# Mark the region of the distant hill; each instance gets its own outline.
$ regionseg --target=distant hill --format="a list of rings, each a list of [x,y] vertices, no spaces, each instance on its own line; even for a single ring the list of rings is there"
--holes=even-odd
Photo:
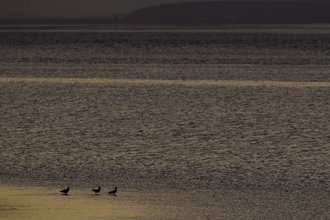
[[[330,1],[220,1],[216,2],[194,2],[188,3],[166,4],[139,9],[128,15],[124,19],[124,23],[143,24],[164,24],[168,25],[172,24],[199,25],[236,24],[293,24],[316,23],[330,23]]]

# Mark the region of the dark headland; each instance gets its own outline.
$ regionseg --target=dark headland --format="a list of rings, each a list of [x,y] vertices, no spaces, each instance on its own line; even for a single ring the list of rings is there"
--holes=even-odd
[[[228,24],[323,24],[330,23],[330,0],[326,1],[268,1],[259,1],[239,0],[237,1],[219,1],[164,4],[139,9],[123,17],[95,18],[77,18],[73,19],[63,18],[51,18],[19,19],[4,19],[0,20],[0,24],[130,24],[163,25],[211,25],[209,26]]]
[[[151,24],[177,24],[206,25],[229,24],[293,24],[316,23],[330,23],[330,1],[220,1],[216,2],[200,2],[188,3],[166,4],[140,9],[125,17],[124,19],[126,23]]]

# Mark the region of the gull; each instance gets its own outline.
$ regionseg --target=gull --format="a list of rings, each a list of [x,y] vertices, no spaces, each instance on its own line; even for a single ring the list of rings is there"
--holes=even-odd
[[[60,191],[61,193],[66,194],[69,192],[70,188],[69,187]]]
[[[99,193],[101,189],[101,187],[97,188],[99,189],[92,189],[95,193]]]
[[[108,194],[112,194],[115,195],[117,191],[117,187],[115,187],[115,189],[109,192],[108,193]]]

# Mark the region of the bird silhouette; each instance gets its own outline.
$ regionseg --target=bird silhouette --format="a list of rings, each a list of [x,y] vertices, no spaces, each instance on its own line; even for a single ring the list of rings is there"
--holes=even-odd
[[[69,192],[70,188],[69,187],[60,191],[61,193],[66,194]]]
[[[117,191],[117,187],[115,187],[115,189],[109,192],[108,193],[108,194],[112,194],[115,195]]]
[[[99,189],[92,189],[95,193],[95,194],[100,192],[101,191],[101,187],[97,188]]]

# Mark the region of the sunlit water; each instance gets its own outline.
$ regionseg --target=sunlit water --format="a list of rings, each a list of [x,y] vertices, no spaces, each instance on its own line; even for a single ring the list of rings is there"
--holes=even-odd
[[[171,216],[163,214],[148,215],[156,218],[189,219],[199,213],[199,218],[231,217],[264,218],[273,206],[283,211],[283,204],[294,204],[292,209],[284,209],[285,213],[302,218],[327,217],[328,200],[307,208],[298,203],[299,198],[309,199],[329,194],[330,155],[330,37],[324,33],[289,33],[278,31],[274,33],[236,32],[200,31],[160,31],[72,32],[66,31],[0,32],[1,155],[0,176],[2,184],[32,185],[64,188],[68,186],[80,189],[101,186],[109,190],[116,186],[131,194],[145,192],[148,201],[162,207],[170,207]],[[265,204],[263,212],[252,211],[248,205],[252,201]],[[152,193],[162,196],[163,200],[152,201]],[[172,203],[168,193],[176,196],[176,202]],[[238,201],[242,204],[241,209],[234,211]],[[276,202],[267,203],[269,194]],[[275,217],[283,217],[281,212],[277,211]],[[186,204],[179,212],[181,202]],[[294,197],[295,192],[304,197]]]

